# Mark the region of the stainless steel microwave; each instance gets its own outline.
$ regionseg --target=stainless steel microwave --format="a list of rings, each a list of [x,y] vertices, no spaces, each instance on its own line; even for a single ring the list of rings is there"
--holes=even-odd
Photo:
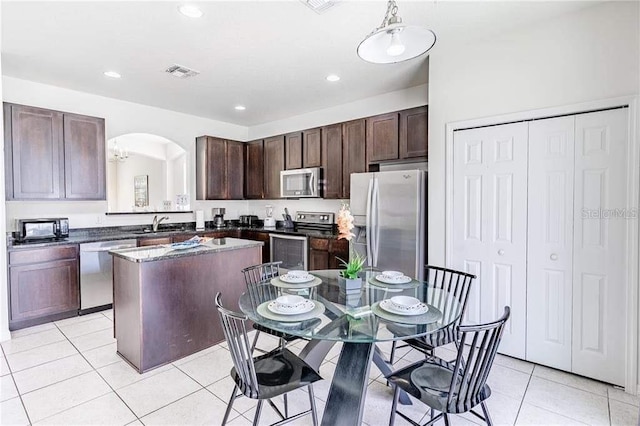
[[[280,193],[282,198],[306,198],[321,197],[321,168],[306,168],[302,169],[286,170],[280,172]]]
[[[69,223],[68,218],[48,218],[44,219],[21,219],[17,221],[17,225],[18,229],[16,239],[20,241],[54,240],[64,239],[69,236]]]

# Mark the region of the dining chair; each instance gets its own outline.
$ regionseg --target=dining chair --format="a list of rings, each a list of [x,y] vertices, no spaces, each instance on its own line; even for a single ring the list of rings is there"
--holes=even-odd
[[[242,269],[249,296],[256,306],[265,301],[274,299],[278,297],[276,289],[270,286],[261,285],[280,275],[280,266],[283,261],[271,262],[251,266]],[[291,342],[298,339],[298,337],[285,333],[254,323],[253,327],[256,332],[251,347],[252,351],[256,349],[257,342],[261,332],[271,335],[278,338],[282,347]],[[264,353],[267,352],[258,348],[257,351]]]
[[[486,384],[503,332],[504,326],[510,315],[510,309],[507,305],[501,318],[491,323],[476,325],[457,326],[457,331],[461,334],[455,362],[448,362],[434,357],[417,362],[390,374],[386,378],[395,388],[389,425],[394,425],[396,414],[414,424],[419,424],[397,410],[399,393],[402,389],[431,408],[431,418],[424,426],[431,425],[443,417],[445,426],[449,426],[449,414],[458,414],[469,412],[483,420],[489,425],[493,424],[485,402],[491,395],[490,387]],[[478,405],[482,408],[483,416],[472,410]],[[464,357],[465,345],[469,345],[468,356]],[[441,412],[435,417],[435,411]]]
[[[282,420],[276,423],[281,424],[311,414],[313,425],[317,426],[317,414],[312,383],[322,379],[317,372],[304,361],[286,348],[280,347],[266,354],[253,358],[246,327],[247,316],[227,309],[222,306],[221,293],[218,292],[215,299],[225,337],[234,366],[230,374],[235,383],[223,420],[222,425],[226,424],[234,402],[236,398],[243,396],[258,400],[253,426],[258,425],[263,404],[266,399]],[[290,392],[307,386],[310,405],[310,409],[289,417],[286,395]],[[284,415],[271,399],[281,395],[284,397]]]
[[[426,283],[430,287],[447,291],[456,298],[461,305],[461,313],[458,319],[448,326],[434,333],[421,337],[408,339],[403,341],[405,344],[397,346],[397,341],[393,341],[390,356],[390,363],[393,364],[396,349],[409,346],[423,353],[427,356],[433,356],[435,347],[443,346],[453,343],[457,344],[459,337],[456,332],[456,328],[460,323],[465,313],[472,281],[476,278],[476,276],[465,272],[439,267],[428,265],[425,268]],[[388,330],[395,334],[393,325],[389,325]],[[398,334],[402,334],[403,330],[398,330]]]

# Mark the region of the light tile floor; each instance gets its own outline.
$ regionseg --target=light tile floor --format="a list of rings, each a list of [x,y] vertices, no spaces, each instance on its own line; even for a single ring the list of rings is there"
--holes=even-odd
[[[12,340],[1,343],[0,370],[0,425],[48,424],[71,425],[145,425],[160,424],[183,425],[220,424],[233,386],[229,374],[231,359],[225,344],[218,345],[142,375],[138,374],[115,353],[116,343],[112,336],[112,311],[107,311],[12,332]],[[637,425],[640,399],[606,384],[523,361],[498,355],[489,379],[493,392],[488,403],[495,424],[514,425]],[[388,423],[392,393],[378,370],[372,366],[363,421],[365,425],[383,425]],[[336,345],[319,370],[325,380],[314,384],[318,409],[323,410],[340,348]],[[240,397],[235,404],[229,425],[250,425],[256,402]],[[292,393],[289,399],[293,412],[308,409],[307,395],[303,390]],[[399,368],[421,358],[421,354],[400,348],[395,366]],[[403,409],[417,420],[425,418],[426,408],[418,403]],[[452,425],[472,425],[480,423],[478,419],[465,415],[452,418]],[[271,408],[264,408],[260,424],[267,424],[278,420]],[[274,347],[277,341],[262,335],[259,346]],[[439,348],[438,355],[450,360],[455,352]],[[309,416],[292,423],[296,425],[311,425]],[[391,344],[385,343],[380,346],[387,355]],[[293,351],[302,349],[303,341],[293,346]],[[395,424],[406,424],[401,418]]]

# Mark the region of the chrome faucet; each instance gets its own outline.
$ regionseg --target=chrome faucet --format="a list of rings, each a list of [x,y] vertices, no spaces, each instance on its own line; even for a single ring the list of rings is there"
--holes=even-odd
[[[163,216],[159,220],[157,215],[155,215],[153,221],[152,226],[152,230],[153,232],[157,232],[158,228],[158,226],[163,220],[167,220],[170,218],[167,216]]]

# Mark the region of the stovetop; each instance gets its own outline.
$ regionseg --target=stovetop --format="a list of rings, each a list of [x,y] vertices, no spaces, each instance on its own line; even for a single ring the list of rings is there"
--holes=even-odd
[[[334,227],[335,214],[331,212],[313,212],[297,211],[295,218],[295,230],[300,231],[312,230],[315,231],[332,231]]]

